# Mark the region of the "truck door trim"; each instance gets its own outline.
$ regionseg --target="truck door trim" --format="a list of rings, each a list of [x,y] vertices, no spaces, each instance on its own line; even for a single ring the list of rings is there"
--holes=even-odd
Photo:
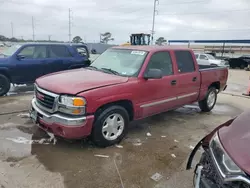
[[[197,92],[192,92],[194,93],[190,93],[188,94],[182,95],[175,97],[162,100],[157,101],[150,103],[144,104],[140,106],[142,108],[149,107],[161,104],[172,101],[176,100],[181,99],[192,96],[197,94]]]

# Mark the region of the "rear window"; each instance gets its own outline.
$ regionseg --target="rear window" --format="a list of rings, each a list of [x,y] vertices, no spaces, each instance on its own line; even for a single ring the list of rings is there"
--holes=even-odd
[[[87,48],[83,46],[76,46],[76,49],[79,55],[84,57],[88,56]]]
[[[66,46],[60,45],[52,45],[50,46],[49,47],[49,57],[52,58],[61,58],[72,57],[72,56]]]
[[[179,72],[182,73],[194,72],[195,71],[195,67],[192,55],[189,51],[175,51],[175,53],[178,69]]]

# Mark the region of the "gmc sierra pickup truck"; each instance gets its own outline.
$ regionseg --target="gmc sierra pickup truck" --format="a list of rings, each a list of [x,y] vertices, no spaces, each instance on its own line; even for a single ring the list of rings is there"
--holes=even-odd
[[[90,136],[95,144],[102,147],[110,146],[121,141],[127,132],[129,122],[140,119],[180,107],[187,104],[193,103],[198,101],[201,110],[206,112],[211,111],[216,103],[218,91],[225,90],[228,76],[228,69],[223,67],[205,66],[199,66],[196,61],[193,51],[189,49],[181,49],[166,47],[144,46],[112,47],[107,50],[96,59],[89,67],[75,70],[64,71],[44,76],[36,80],[35,89],[35,96],[32,101],[32,107],[30,111],[30,116],[41,128],[58,136],[68,139],[78,139]]]

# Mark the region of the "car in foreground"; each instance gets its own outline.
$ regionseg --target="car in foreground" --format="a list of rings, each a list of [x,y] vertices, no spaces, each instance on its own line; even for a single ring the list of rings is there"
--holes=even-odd
[[[25,44],[23,45],[17,44],[1,52],[0,59],[0,96],[5,95],[9,90],[11,84],[32,84],[37,78],[47,74],[64,70],[73,69],[88,66],[90,65],[89,54],[88,50],[86,46],[82,44],[46,43],[35,43],[31,44]]]
[[[216,102],[218,92],[225,90],[228,76],[228,69],[223,67],[204,66],[200,67],[197,63],[193,51],[189,49],[177,49],[169,47],[139,46],[112,47],[103,53],[86,68],[56,73],[44,76],[36,80],[35,91],[35,97],[32,101],[32,107],[30,113],[32,118],[41,128],[58,136],[70,139],[78,139],[90,136],[96,145],[101,146],[109,146],[120,142],[127,132],[129,122],[140,119],[183,106],[198,101],[201,110],[207,112],[212,110]]]
[[[228,121],[218,127],[209,134],[202,139],[196,146],[190,155],[187,166],[187,169],[190,170],[192,166],[193,159],[199,148],[203,147],[203,152],[199,162],[196,166],[194,174],[194,180],[195,188],[250,188],[250,149],[249,145],[250,137],[250,131],[249,127],[250,117],[250,109],[239,115],[239,116]]]
[[[222,66],[227,66],[225,67],[229,66],[227,61],[224,59],[218,59],[211,55],[212,54],[200,53],[195,53],[195,56],[197,61],[199,65],[207,65]]]

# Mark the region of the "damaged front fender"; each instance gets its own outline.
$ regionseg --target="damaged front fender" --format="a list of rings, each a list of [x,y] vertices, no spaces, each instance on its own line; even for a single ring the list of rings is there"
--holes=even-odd
[[[234,118],[222,124],[216,128],[209,134],[205,136],[205,137],[201,139],[192,151],[189,156],[186,168],[186,170],[188,170],[192,169],[192,162],[195,155],[201,146],[204,147],[209,147],[209,143],[213,136],[217,131],[223,127],[228,126],[233,122],[235,118]]]

